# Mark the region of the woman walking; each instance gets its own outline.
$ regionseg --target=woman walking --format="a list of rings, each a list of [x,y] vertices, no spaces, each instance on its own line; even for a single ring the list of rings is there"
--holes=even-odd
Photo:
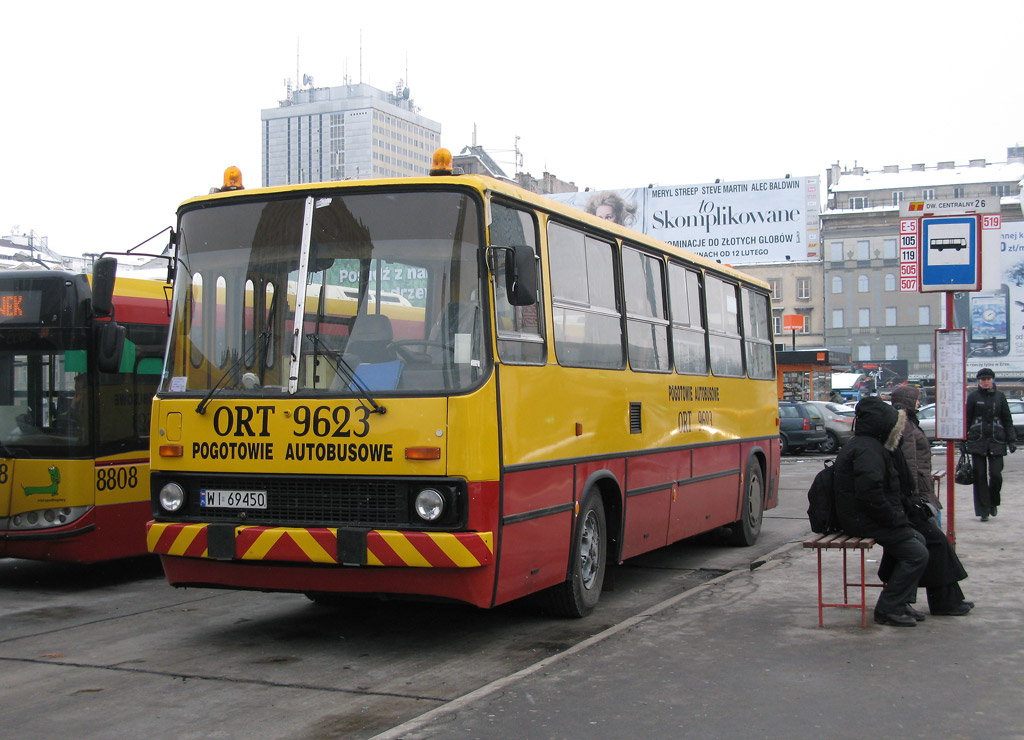
[[[966,451],[971,454],[975,471],[974,496],[975,513],[984,522],[989,520],[989,516],[996,516],[1001,500],[1002,472],[1007,449],[1012,454],[1016,449],[1016,434],[1011,413],[1005,395],[995,388],[995,374],[990,368],[983,368],[977,372],[978,388],[970,393],[967,399],[965,413],[967,430]]]

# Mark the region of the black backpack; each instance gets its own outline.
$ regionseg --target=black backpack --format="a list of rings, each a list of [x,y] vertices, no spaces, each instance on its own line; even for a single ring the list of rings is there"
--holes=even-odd
[[[823,469],[815,477],[808,491],[808,500],[809,506],[807,512],[812,531],[821,534],[829,534],[836,533],[841,531],[838,518],[834,486],[834,460],[825,460]]]

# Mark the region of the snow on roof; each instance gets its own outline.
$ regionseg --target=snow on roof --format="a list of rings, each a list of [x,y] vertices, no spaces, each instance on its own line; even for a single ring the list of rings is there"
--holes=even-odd
[[[876,190],[896,190],[908,188],[964,184],[977,184],[995,182],[1018,182],[1024,178],[1024,163],[1015,162],[1000,164],[989,164],[983,167],[962,166],[948,169],[930,168],[922,171],[918,170],[902,169],[898,172],[865,172],[862,176],[849,173],[841,173],[838,181],[832,184],[829,189],[833,193],[840,193]]]

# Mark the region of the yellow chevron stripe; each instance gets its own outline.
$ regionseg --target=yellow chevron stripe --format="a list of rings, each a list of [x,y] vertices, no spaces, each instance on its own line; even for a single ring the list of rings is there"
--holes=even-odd
[[[279,540],[285,534],[285,530],[281,529],[267,529],[260,533],[246,552],[241,555],[241,559],[250,560],[263,560],[269,551]]]
[[[479,567],[481,564],[476,558],[462,543],[456,536],[450,533],[429,533],[430,539],[455,563],[457,567]]]
[[[195,539],[204,529],[206,525],[198,524],[194,524],[183,527],[168,550],[168,555],[182,556]],[[205,550],[202,556],[206,556]]]
[[[152,553],[160,537],[166,528],[168,524],[160,524],[154,523],[149,528],[147,535],[147,550]]]
[[[398,557],[409,567],[434,567],[409,541],[402,533],[394,531],[378,531],[378,533],[395,552]]]
[[[373,553],[368,547],[366,553],[367,561],[367,565],[374,566],[382,566],[383,562],[377,557]]]
[[[286,531],[291,538],[300,548],[304,552],[311,562],[322,563],[337,564],[337,558],[328,553],[312,536],[307,530],[301,529],[291,529]]]

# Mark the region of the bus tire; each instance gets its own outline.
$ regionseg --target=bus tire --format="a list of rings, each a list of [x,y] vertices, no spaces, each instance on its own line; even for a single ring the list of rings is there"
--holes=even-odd
[[[748,462],[744,480],[744,486],[741,510],[741,518],[730,526],[731,531],[730,544],[737,546],[750,546],[756,543],[762,525],[765,500],[765,480],[760,464],[752,457]]]
[[[581,618],[591,613],[599,600],[607,567],[607,533],[606,516],[602,500],[599,494],[591,492],[585,498],[580,510],[570,556],[569,573],[566,580],[544,592],[547,611],[562,617]]]

